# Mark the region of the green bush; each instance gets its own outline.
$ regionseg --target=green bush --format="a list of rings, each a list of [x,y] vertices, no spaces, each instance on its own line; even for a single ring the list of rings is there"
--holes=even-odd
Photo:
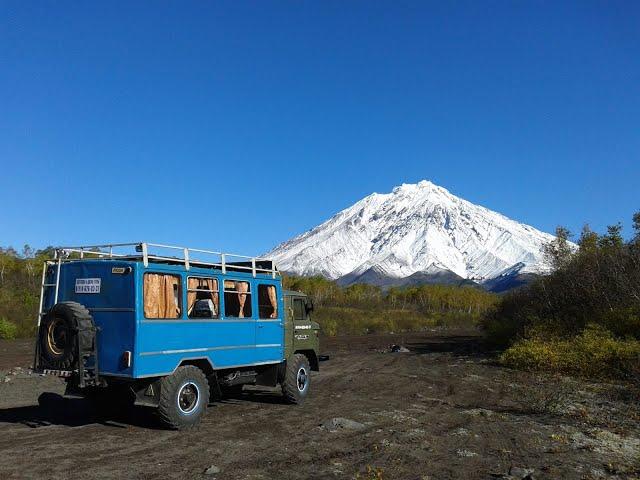
[[[621,235],[622,229],[620,224],[609,226],[605,235],[598,235],[585,226],[575,249],[568,241],[570,233],[559,226],[556,239],[544,248],[547,257],[554,270],[524,287],[506,294],[494,309],[489,311],[481,321],[489,342],[497,347],[506,349],[501,358],[504,364],[515,368],[543,370],[597,377],[619,377],[630,376],[640,378],[640,211],[633,218],[635,235],[626,242]]]
[[[565,339],[554,339],[538,336],[518,341],[501,355],[500,360],[505,366],[526,370],[536,370],[601,378],[610,377],[623,378],[635,374],[640,357],[640,341],[631,338],[623,339],[616,338],[607,330],[600,326],[592,324],[586,327],[579,335]]]
[[[11,340],[16,338],[18,330],[17,326],[13,323],[9,321],[4,318],[0,318],[0,339],[6,339]]]

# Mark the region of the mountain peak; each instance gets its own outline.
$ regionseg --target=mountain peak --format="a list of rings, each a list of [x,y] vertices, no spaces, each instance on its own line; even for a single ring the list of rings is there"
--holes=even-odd
[[[269,253],[281,270],[299,275],[320,275],[333,279],[347,278],[357,282],[361,274],[364,282],[374,271],[376,277],[384,276],[401,279],[417,274],[426,275],[435,271],[450,272],[457,278],[483,281],[497,277],[511,270],[525,273],[539,273],[549,270],[542,251],[544,245],[552,240],[552,236],[458,197],[427,179],[414,184],[403,183],[387,194],[371,194],[313,229],[278,246]]]
[[[428,180],[420,180],[417,184],[407,183],[403,183],[400,185],[393,188],[392,193],[401,192],[413,192],[429,190],[438,189],[442,188],[432,182]]]

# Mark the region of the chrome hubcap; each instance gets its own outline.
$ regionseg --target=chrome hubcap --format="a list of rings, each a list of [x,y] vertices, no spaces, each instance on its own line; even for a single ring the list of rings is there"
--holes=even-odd
[[[304,391],[307,385],[308,380],[308,376],[306,371],[303,367],[298,370],[297,377],[297,387],[300,392]]]
[[[178,406],[181,412],[185,414],[189,414],[193,412],[197,406],[199,398],[199,391],[197,386],[192,382],[188,382],[182,386],[178,394]]]

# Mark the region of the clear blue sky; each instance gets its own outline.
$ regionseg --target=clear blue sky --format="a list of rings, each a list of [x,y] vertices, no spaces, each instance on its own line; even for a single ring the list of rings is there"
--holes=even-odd
[[[388,192],[397,184],[428,179],[469,200],[550,232],[560,223],[577,232],[585,221],[597,229],[619,220],[629,226],[632,213],[640,207],[640,2],[478,2],[465,2],[85,2],[1,2],[0,11],[0,244],[12,246],[150,240],[257,254],[317,224],[371,192]]]

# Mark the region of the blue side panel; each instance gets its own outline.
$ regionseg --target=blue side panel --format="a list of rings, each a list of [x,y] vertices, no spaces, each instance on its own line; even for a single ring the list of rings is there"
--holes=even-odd
[[[98,348],[99,368],[101,373],[125,376],[131,376],[133,372],[131,367],[125,367],[121,362],[124,351],[133,351],[136,325],[136,315],[135,262],[101,261],[84,260],[76,262],[66,263],[61,265],[58,302],[73,301],[82,304],[90,311],[98,328]],[[100,290],[91,293],[81,291],[91,289],[76,288],[77,281],[81,284],[87,279],[100,279]],[[46,303],[49,308],[53,303],[53,287],[48,292]],[[124,273],[112,273],[114,268],[119,272],[124,269]],[[52,281],[56,277],[52,277],[47,281]]]
[[[220,273],[210,269],[193,267],[187,272],[183,265],[151,264],[146,269],[139,261],[81,260],[61,264],[58,302],[75,301],[88,308],[100,330],[98,334],[99,369],[102,374],[139,378],[165,375],[172,372],[184,360],[206,358],[217,369],[281,362],[284,358],[284,305],[280,280],[258,274],[255,278],[249,273],[235,272]],[[186,312],[188,276],[216,278],[221,288],[226,278],[250,282],[252,318],[225,317],[224,294],[219,299],[220,319],[189,319]],[[173,274],[180,277],[182,314],[179,319],[146,319],[144,315],[144,274],[148,272]],[[259,319],[258,285],[272,285],[276,287],[278,319]],[[99,279],[101,288],[97,291],[75,287],[87,283],[86,279]],[[49,288],[45,293],[44,306],[49,309],[54,303],[54,288]],[[122,360],[124,351],[133,352],[131,367],[124,367]],[[47,275],[47,283],[55,282],[55,266],[50,266]]]
[[[171,373],[183,360],[194,359],[207,359],[215,369],[279,362],[283,360],[284,352],[284,324],[281,319],[258,320],[258,284],[276,285],[279,312],[283,312],[283,302],[280,282],[266,277],[253,278],[250,274],[236,273],[226,275],[214,274],[209,270],[193,268],[186,272],[181,268],[171,265],[150,265],[148,269],[139,268],[137,284],[143,285],[143,276],[146,272],[169,273],[181,276],[183,307],[185,304],[188,276],[204,276],[218,279],[218,285],[222,286],[225,279],[237,279],[251,282],[252,318],[224,317],[224,295],[220,299],[220,307],[221,315],[219,319],[187,319],[186,308],[182,308],[182,319],[144,319],[143,296],[142,288],[138,296],[137,317],[138,331],[134,362],[134,374],[135,378],[165,375]]]
[[[235,365],[256,363],[255,342],[255,321],[251,320],[236,321],[232,320],[213,320],[209,321],[193,320],[164,321],[160,320],[145,320],[140,323],[135,375],[140,376],[155,375],[172,372],[182,360],[193,358],[208,358],[216,368]]]

